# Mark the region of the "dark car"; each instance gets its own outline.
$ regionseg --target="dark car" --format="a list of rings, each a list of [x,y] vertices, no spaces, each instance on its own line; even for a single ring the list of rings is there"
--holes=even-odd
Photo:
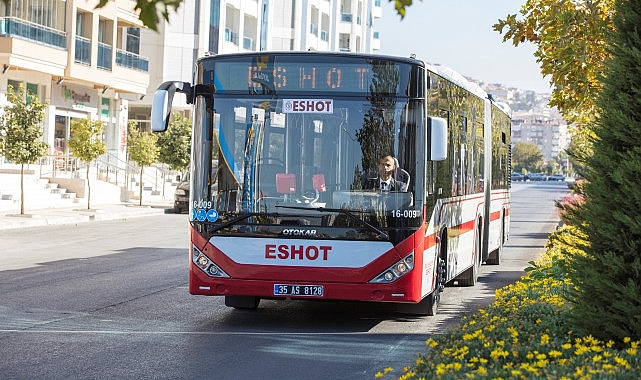
[[[525,180],[525,176],[524,175],[519,173],[514,172],[512,173],[511,174],[511,181],[514,182],[523,181]]]
[[[542,173],[529,173],[526,175],[526,179],[530,181],[547,181],[547,179],[548,179],[546,175]]]
[[[175,213],[188,212],[189,194],[190,189],[189,172],[187,172],[181,176],[177,176],[180,181],[175,190],[174,197],[174,209]]]
[[[549,182],[550,181],[565,181],[566,179],[565,175],[561,174],[554,174],[548,177]]]

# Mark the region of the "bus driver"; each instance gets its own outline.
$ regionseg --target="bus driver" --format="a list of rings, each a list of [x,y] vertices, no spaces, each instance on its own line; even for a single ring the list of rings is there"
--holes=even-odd
[[[396,159],[390,155],[386,155],[379,160],[378,169],[378,176],[366,178],[363,188],[367,190],[377,190],[388,191],[407,192],[409,183],[409,174],[404,170],[398,167]]]

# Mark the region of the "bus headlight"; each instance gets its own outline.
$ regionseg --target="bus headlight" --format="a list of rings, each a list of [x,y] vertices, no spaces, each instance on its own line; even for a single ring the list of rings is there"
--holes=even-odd
[[[192,245],[192,262],[208,275],[212,277],[219,277],[227,278],[231,277],[227,274],[218,266],[194,245]]]
[[[377,276],[373,279],[368,282],[370,283],[390,283],[402,277],[408,273],[413,269],[414,265],[414,254],[413,252],[407,256],[393,265]]]

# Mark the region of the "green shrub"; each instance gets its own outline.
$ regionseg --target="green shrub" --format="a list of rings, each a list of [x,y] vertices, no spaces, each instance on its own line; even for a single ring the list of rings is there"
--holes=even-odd
[[[572,378],[597,379],[641,379],[641,342],[626,338],[618,342],[598,340],[591,335],[578,335],[571,323],[572,306],[566,301],[567,292],[575,287],[563,273],[567,254],[580,255],[575,246],[585,244],[584,238],[575,227],[563,227],[550,236],[546,252],[533,263],[522,280],[496,291],[496,300],[488,307],[464,319],[461,325],[452,330],[428,339],[426,343],[426,352],[417,359],[413,365],[403,369],[399,379],[456,379],[469,378],[514,379],[568,379]],[[376,374],[376,378],[383,378],[392,373],[393,369],[387,368]]]

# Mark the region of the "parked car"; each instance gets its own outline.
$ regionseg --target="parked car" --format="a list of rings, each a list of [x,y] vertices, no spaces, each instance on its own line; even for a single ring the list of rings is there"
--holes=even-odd
[[[511,174],[511,180],[512,182],[525,181],[525,177],[523,174],[514,172],[512,173]]]
[[[175,213],[188,212],[189,208],[188,206],[189,200],[190,183],[189,178],[189,173],[187,170],[183,175],[179,175],[177,179],[180,181],[175,190],[174,197],[174,209]]]
[[[548,177],[549,182],[550,181],[565,181],[566,179],[565,175],[561,174],[554,174]]]

